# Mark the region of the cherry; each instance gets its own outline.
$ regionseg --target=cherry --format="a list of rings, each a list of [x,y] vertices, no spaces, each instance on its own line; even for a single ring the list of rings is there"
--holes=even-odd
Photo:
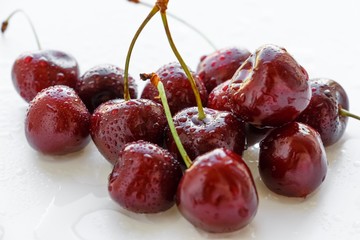
[[[90,133],[93,140],[99,151],[107,160],[113,164],[117,161],[120,151],[126,143],[127,143],[139,140],[145,140],[160,145],[163,143],[164,133],[166,125],[166,119],[164,115],[163,107],[159,104],[147,99],[132,99],[127,101],[122,99],[115,99],[101,104],[94,112],[91,117],[91,122]]]
[[[192,108],[187,108],[179,112],[173,117],[174,125],[182,143],[190,158],[193,159],[202,154],[217,148],[224,147],[233,151],[241,156],[245,148],[246,141],[245,138],[245,123],[237,118],[232,113],[224,111],[220,111],[208,108],[203,108],[206,115],[205,119],[199,120],[197,116],[198,112],[196,107],[190,107]],[[180,160],[180,154],[179,154],[175,143],[170,131],[168,131],[166,145],[170,152],[174,153]]]
[[[343,135],[347,126],[348,116],[354,117],[359,119],[359,117],[352,115],[347,112],[349,108],[349,101],[346,92],[340,84],[333,80],[325,78],[313,79],[309,81],[312,89],[312,95],[311,100],[308,106],[296,120],[309,125],[319,132],[324,145],[329,146],[337,142]]]
[[[34,28],[28,16],[21,10],[16,10],[3,22],[2,29],[3,34],[7,28],[9,21],[13,15],[19,12],[25,14],[32,28],[37,41],[39,50],[37,51],[27,52],[20,55],[15,61],[12,68],[12,80],[16,90],[25,101],[29,102],[35,97],[38,92],[45,88],[56,85],[66,85],[70,87],[75,88],[79,75],[79,67],[77,62],[74,57],[64,52],[55,50],[42,50],[40,45]]]
[[[110,64],[104,64],[93,67],[82,75],[77,83],[76,90],[83,101],[91,113],[96,109],[100,104],[112,99],[118,98],[122,98],[124,94],[124,71],[118,67]],[[137,98],[137,86],[135,80],[131,77],[129,77],[129,89],[131,98]]]
[[[229,88],[230,86],[231,80],[228,80],[216,86],[209,94],[208,100],[207,107],[218,110],[223,111],[231,111],[233,107],[233,103],[231,97]]]
[[[128,210],[138,213],[155,213],[167,210],[175,204],[175,195],[182,173],[180,165],[167,150],[161,148],[154,144],[140,140],[136,142],[128,143],[120,153],[119,158],[114,167],[112,172],[109,177],[108,190],[112,199]]]
[[[176,62],[172,62],[163,66],[158,70],[157,69],[156,74],[160,76],[161,80],[164,85],[166,94],[168,99],[170,109],[173,115],[184,108],[189,107],[196,106],[196,98],[193,92],[191,85],[188,80],[186,75],[180,64]],[[161,102],[158,96],[159,94],[155,86],[153,86],[149,81],[145,86],[140,98],[150,99],[157,102]],[[202,81],[192,72],[197,87],[200,94],[201,101],[205,105],[207,101],[208,95],[205,87]]]
[[[283,125],[296,119],[309,103],[311,96],[311,90],[308,81],[308,76],[306,72],[285,49],[274,45],[266,45],[259,48],[255,53],[251,55],[237,71],[232,79],[244,79],[244,82],[237,88],[230,87],[231,97],[234,104],[233,112],[245,121],[258,127],[277,127]]]
[[[46,154],[65,154],[77,151],[86,146],[90,139],[89,137],[90,115],[84,104],[72,88],[61,85],[57,85],[44,89],[36,95],[34,99],[30,102],[25,121],[25,132],[27,140],[31,146],[36,150]]]
[[[297,122],[292,122],[270,132],[260,143],[259,164],[259,172],[263,182],[270,190],[278,194],[290,197],[305,197],[317,189],[324,180],[327,172],[327,160],[325,151],[319,133],[311,127],[305,124]]]
[[[233,47],[228,47],[216,51],[209,55],[202,57],[196,71],[199,77],[204,83],[209,94],[216,86],[228,80],[233,76],[236,71],[242,64],[250,55],[250,53],[247,49],[243,48]]]
[[[195,226],[200,228],[206,231],[218,233],[234,231],[242,228],[248,224],[254,217],[257,211],[258,205],[258,197],[257,192],[251,172],[241,157],[233,152],[224,148],[219,148],[200,156],[196,158],[193,164],[184,174],[179,184],[176,197],[176,202],[179,210],[182,215]]]

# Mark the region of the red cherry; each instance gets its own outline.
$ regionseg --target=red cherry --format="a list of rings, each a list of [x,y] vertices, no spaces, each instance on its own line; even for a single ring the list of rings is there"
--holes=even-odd
[[[30,102],[25,121],[25,131],[26,137],[30,145],[36,150],[46,154],[64,154],[74,152],[83,148],[89,141],[90,114],[81,100],[72,88],[66,86],[58,85],[44,89]]]
[[[242,228],[248,224],[254,217],[257,211],[258,205],[258,197],[257,192],[252,175],[246,164],[240,156],[229,150],[223,148],[221,149],[216,149],[197,158],[192,166],[186,171],[179,184],[177,192],[176,201],[180,213],[189,221],[194,225],[206,231],[220,233],[234,231]]]
[[[272,131],[260,142],[259,167],[259,172],[263,182],[272,191],[278,194],[290,197],[305,197],[317,189],[324,180],[327,172],[327,163],[326,154],[319,133],[309,126],[304,123],[293,122]]]

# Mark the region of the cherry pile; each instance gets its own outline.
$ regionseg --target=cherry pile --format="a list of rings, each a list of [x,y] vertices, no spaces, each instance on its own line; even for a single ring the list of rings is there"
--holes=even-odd
[[[78,151],[86,146],[91,139],[105,159],[115,166],[109,176],[108,190],[111,198],[125,209],[138,213],[155,213],[164,211],[176,205],[180,213],[195,226],[209,232],[227,232],[239,230],[251,222],[257,212],[259,200],[252,173],[242,155],[249,146],[259,143],[259,172],[262,182],[272,191],[283,196],[304,198],[315,191],[326,178],[327,164],[325,147],[335,144],[344,134],[349,116],[360,118],[348,112],[349,101],[345,91],[338,82],[330,79],[310,79],[306,71],[285,48],[270,44],[261,46],[252,53],[244,48],[230,47],[217,50],[201,58],[196,71],[191,71],[181,57],[172,39],[166,17],[167,1],[158,0],[136,33],[130,45],[124,70],[114,65],[97,65],[80,76],[77,61],[68,54],[55,50],[40,50],[22,54],[15,60],[11,74],[15,88],[29,105],[25,120],[25,133],[30,146],[45,154],[65,154]],[[136,81],[129,74],[130,56],[136,40],[147,23],[159,11],[170,46],[179,61],[163,65],[155,72],[140,75],[141,80],[149,80],[139,96]],[[6,30],[9,19],[3,23],[2,32]]]

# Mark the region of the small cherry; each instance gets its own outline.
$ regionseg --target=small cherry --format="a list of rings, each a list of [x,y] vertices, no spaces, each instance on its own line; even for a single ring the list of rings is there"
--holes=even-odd
[[[125,145],[121,151],[118,159],[109,177],[108,190],[112,199],[118,203],[124,208],[133,212],[140,213],[156,213],[167,210],[175,204],[175,195],[178,184],[182,176],[180,165],[174,157],[166,150],[154,144],[140,140]]]
[[[36,38],[39,50],[23,53],[14,62],[11,75],[16,90],[24,100],[28,102],[32,100],[38,92],[47,87],[57,85],[66,85],[70,87],[75,88],[79,75],[79,67],[77,62],[72,55],[56,50],[42,50],[35,30],[28,16],[21,10],[16,10],[3,22],[2,29],[2,34],[6,31],[10,19],[17,13],[22,13],[27,17]]]
[[[79,79],[76,86],[76,90],[78,94],[85,104],[91,113],[101,104],[109,100],[118,98],[122,98],[124,94],[124,71],[118,67],[114,65],[110,64],[103,64],[94,67],[84,73]],[[129,75],[129,89],[131,98],[137,98],[137,86],[135,80]]]
[[[259,172],[262,180],[267,187],[272,191],[278,194],[290,197],[305,197],[316,190],[324,180],[327,172],[327,162],[326,153],[322,142],[319,133],[311,127],[305,124],[297,122],[291,122],[270,132],[260,143],[259,164]]]
[[[314,79],[310,80],[310,83],[312,91],[312,96],[308,106],[300,115],[297,119],[297,121],[307,124],[314,128],[320,135],[323,142],[324,146],[329,146],[337,142],[343,135],[347,125],[348,117],[352,117],[360,120],[360,117],[348,112],[349,108],[349,102],[348,97],[343,87],[337,82],[333,80],[325,78],[321,78],[319,79]]]
[[[25,135],[31,147],[45,154],[51,154],[60,155],[78,151],[86,146],[90,139],[89,135],[90,119],[90,114],[85,106],[73,89],[67,86],[59,85],[46,88],[39,92],[31,102],[30,102],[25,120]]]

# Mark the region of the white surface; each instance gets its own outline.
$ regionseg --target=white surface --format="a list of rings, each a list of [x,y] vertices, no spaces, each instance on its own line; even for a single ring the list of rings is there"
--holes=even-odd
[[[21,52],[36,49],[35,41],[24,17],[19,15],[13,18],[6,36],[0,40],[0,239],[8,240],[23,239],[31,240],[84,239],[220,239],[224,238],[241,239],[360,239],[360,163],[358,149],[360,145],[360,123],[350,119],[346,134],[340,142],[327,149],[329,169],[325,182],[317,192],[306,199],[290,199],[276,195],[268,191],[259,179],[256,165],[257,149],[251,149],[243,156],[250,162],[259,192],[260,204],[255,220],[244,229],[230,234],[209,234],[194,228],[178,212],[175,207],[161,214],[151,215],[137,215],[123,210],[110,199],[107,192],[107,177],[112,168],[102,157],[91,142],[82,152],[60,157],[45,156],[36,152],[29,147],[24,136],[23,122],[27,105],[17,94],[12,85],[10,74],[12,63]],[[180,1],[170,0],[169,10],[201,29],[220,48],[235,45],[245,47],[252,51],[264,43],[272,43],[285,47],[307,70],[311,77],[330,77],[341,83],[348,93],[352,112],[359,113],[360,88],[359,73],[360,40],[358,24],[360,20],[360,2],[356,0],[333,1],[329,0],[314,1],[248,0],[234,1],[184,0]],[[112,63],[124,67],[127,48],[136,29],[149,10],[143,7],[131,4],[124,0],[82,1],[0,0],[0,19],[5,19],[15,8],[22,8],[31,16],[39,35],[43,47],[66,51],[74,55],[80,65],[82,73],[97,64]],[[136,44],[129,72],[136,78],[140,72],[154,72],[162,65],[175,60],[168,45],[158,16],[148,26]],[[201,55],[212,52],[210,46],[191,30],[173,20],[169,19],[175,41],[187,64],[195,69]]]

